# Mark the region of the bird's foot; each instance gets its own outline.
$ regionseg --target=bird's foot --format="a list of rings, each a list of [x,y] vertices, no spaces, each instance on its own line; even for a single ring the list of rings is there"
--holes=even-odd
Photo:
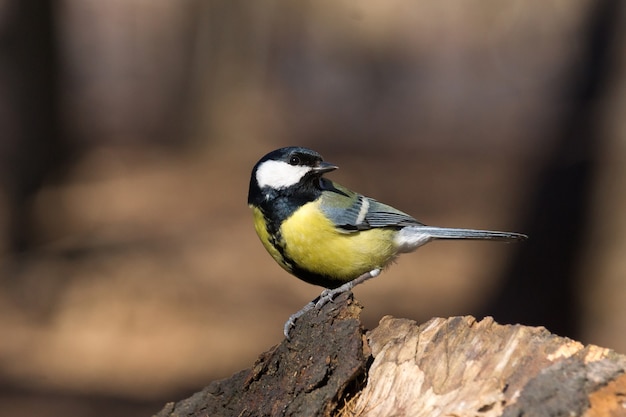
[[[295,313],[291,315],[284,325],[284,334],[287,340],[291,340],[289,335],[291,330],[295,325],[296,320],[303,315],[312,309],[316,308],[316,302],[319,297],[305,305],[302,309]]]
[[[290,337],[289,335],[291,330],[295,325],[296,320],[309,311],[313,309],[320,309],[329,302],[331,302],[340,294],[349,291],[357,285],[377,276],[381,273],[381,269],[375,269],[359,276],[355,279],[344,284],[339,287],[332,289],[325,289],[317,298],[310,302],[297,312],[291,315],[284,325],[284,334],[289,341]]]

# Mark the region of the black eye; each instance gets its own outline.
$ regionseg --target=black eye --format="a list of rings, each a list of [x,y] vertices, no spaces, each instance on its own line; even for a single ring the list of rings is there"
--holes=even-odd
[[[297,156],[291,156],[289,162],[290,165],[295,166],[300,164],[301,162],[300,158]]]

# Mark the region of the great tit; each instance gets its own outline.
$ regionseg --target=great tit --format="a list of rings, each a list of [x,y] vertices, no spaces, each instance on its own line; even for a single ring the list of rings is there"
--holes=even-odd
[[[527,239],[526,235],[508,232],[426,226],[404,212],[357,193],[327,179],[323,175],[339,167],[324,161],[319,153],[303,147],[286,147],[272,151],[260,159],[253,168],[249,185],[248,204],[253,209],[255,229],[264,247],[280,266],[301,280],[327,288],[318,298],[290,317],[284,328],[285,337],[289,338],[289,333],[297,318],[312,308],[318,308],[341,293],[368,279],[375,277],[399,254],[410,252],[434,239],[470,239],[512,241]]]

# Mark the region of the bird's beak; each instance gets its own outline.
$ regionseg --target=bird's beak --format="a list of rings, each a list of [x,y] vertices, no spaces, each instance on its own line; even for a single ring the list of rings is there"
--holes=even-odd
[[[332,171],[339,168],[336,165],[326,162],[321,161],[318,166],[314,167],[313,170],[317,173],[321,174]]]

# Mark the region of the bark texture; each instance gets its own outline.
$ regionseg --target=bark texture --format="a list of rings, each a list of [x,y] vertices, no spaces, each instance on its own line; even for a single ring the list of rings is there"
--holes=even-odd
[[[540,327],[497,324],[490,316],[479,321],[472,317],[435,318],[421,325],[411,320],[384,317],[375,329],[366,333],[359,321],[360,306],[354,302],[351,294],[344,294],[318,311],[311,311],[299,319],[292,333],[292,337],[262,354],[252,367],[224,380],[214,382],[188,399],[167,404],[157,417],[224,416],[456,416],[481,417],[626,416],[626,357],[610,350],[557,336]]]

